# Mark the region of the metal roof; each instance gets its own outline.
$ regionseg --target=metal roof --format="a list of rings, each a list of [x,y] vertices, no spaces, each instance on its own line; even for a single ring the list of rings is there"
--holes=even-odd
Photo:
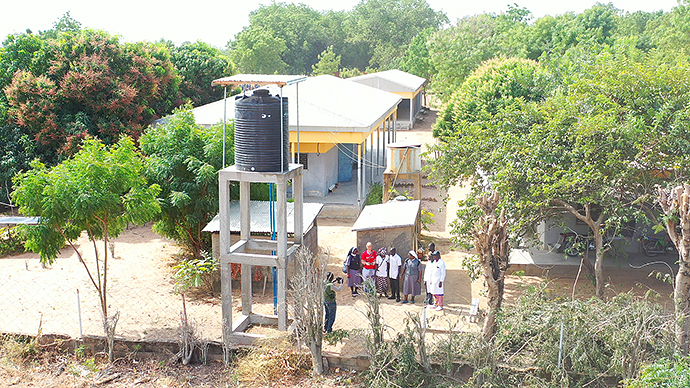
[[[29,225],[36,225],[40,222],[40,217],[29,217],[11,216],[6,217],[0,217],[0,226],[9,226],[22,224]]]
[[[390,92],[399,93],[412,93],[416,92],[425,85],[427,79],[396,69],[367,74],[350,78],[347,80]]]
[[[270,205],[269,201],[250,201],[250,217],[251,223],[250,230],[254,233],[271,233],[270,220]],[[303,233],[306,233],[314,222],[321,211],[324,205],[320,203],[303,203]],[[231,201],[230,208],[230,218],[231,232],[240,232],[240,206],[239,201]],[[288,201],[287,206],[287,232],[291,234],[294,233],[294,203]],[[216,215],[201,231],[214,233],[220,231],[220,224],[219,215]]]
[[[212,81],[212,86],[228,86],[243,85],[245,84],[262,86],[269,85],[285,86],[304,81],[308,77],[299,75],[278,75],[256,74],[237,74],[232,76],[218,79]]]
[[[396,110],[401,97],[391,93],[347,80],[328,75],[322,75],[315,77],[310,77],[305,81],[298,84],[289,85],[282,88],[282,95],[288,97],[289,111],[289,122],[290,130],[297,130],[297,107],[296,95],[299,90],[299,131],[334,132],[367,132]],[[222,122],[224,105],[222,100],[192,109],[197,124],[208,126]],[[234,97],[229,97],[227,105],[227,119],[231,121],[234,117]],[[276,94],[280,93],[280,89],[275,87],[271,90]]]
[[[403,201],[394,200],[383,204],[365,206],[352,228],[353,231],[359,231],[395,228],[416,225],[421,205],[421,200]]]

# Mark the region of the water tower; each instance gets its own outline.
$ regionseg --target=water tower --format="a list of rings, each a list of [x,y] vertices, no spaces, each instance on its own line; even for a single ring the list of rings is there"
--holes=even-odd
[[[219,171],[219,190],[220,246],[223,340],[226,345],[250,344],[256,337],[243,333],[250,324],[276,324],[280,330],[288,330],[287,271],[288,263],[302,243],[303,235],[303,194],[302,165],[288,163],[289,138],[287,100],[282,95],[282,87],[305,80],[304,76],[256,75],[241,74],[212,81],[214,85],[230,86],[239,85],[257,86],[276,85],[281,88],[281,95],[271,95],[268,90],[260,89],[249,95],[245,94],[237,98],[235,105],[235,164]],[[265,183],[274,184],[276,193],[275,210],[271,210],[276,232],[275,240],[252,239],[251,234],[250,190],[251,183]],[[252,266],[265,266],[277,268],[277,316],[254,314],[252,310]],[[240,240],[231,246],[230,225],[230,182],[239,182],[240,222]],[[241,264],[242,313],[240,318],[233,321],[231,274],[231,264]],[[292,244],[288,243],[287,222],[287,188],[291,180],[294,202],[294,238]]]

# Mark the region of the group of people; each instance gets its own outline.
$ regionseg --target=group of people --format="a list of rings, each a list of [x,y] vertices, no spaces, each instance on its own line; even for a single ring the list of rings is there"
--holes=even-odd
[[[444,285],[446,274],[445,263],[436,249],[434,243],[430,243],[428,249],[428,259],[425,271],[419,256],[424,254],[410,250],[405,261],[398,255],[395,247],[388,250],[384,247],[375,252],[372,242],[367,242],[365,251],[360,255],[356,247],[351,248],[343,265],[343,271],[347,276],[347,285],[351,289],[352,297],[358,297],[360,287],[364,287],[366,293],[368,287],[375,287],[378,295],[403,304],[415,304],[415,296],[421,295],[422,280],[425,284],[427,296],[426,302],[436,310],[443,310]],[[335,292],[342,288],[343,280],[340,276],[336,278],[330,271],[326,277],[326,288],[324,296],[324,301],[326,313],[324,332],[331,333],[336,313],[336,303]]]
[[[401,303],[415,303],[415,296],[421,295],[422,280],[425,284],[427,295],[433,295],[432,303],[438,311],[443,309],[444,284],[446,273],[445,264],[432,242],[429,246],[428,263],[424,271],[418,253],[413,250],[409,251],[405,261],[397,254],[396,249],[392,247],[389,252],[385,247],[375,251],[371,242],[366,245],[366,251],[360,255],[356,247],[351,248],[344,264],[343,271],[347,274],[348,282],[353,297],[359,296],[359,287],[367,287],[371,284],[375,284],[378,294]]]

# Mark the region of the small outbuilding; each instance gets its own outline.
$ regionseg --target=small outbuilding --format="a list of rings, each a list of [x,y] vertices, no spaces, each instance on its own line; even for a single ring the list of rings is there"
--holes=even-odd
[[[386,203],[366,206],[360,214],[352,228],[357,234],[357,247],[363,250],[367,242],[371,242],[376,250],[381,247],[395,247],[400,254],[417,248],[421,225],[420,220],[421,200],[393,200]]]
[[[318,231],[317,218],[324,205],[320,203],[303,203],[303,245],[312,252],[317,252],[318,246]],[[250,201],[250,217],[252,237],[270,239],[271,228],[270,225],[270,205],[269,201]],[[230,209],[231,243],[233,244],[240,239],[240,202],[236,200],[230,203]],[[203,232],[207,232],[212,233],[212,249],[214,257],[219,257],[220,253],[220,224],[219,215],[217,215],[204,227]],[[289,236],[294,235],[294,203],[290,202],[287,205],[287,232]]]
[[[350,78],[348,80],[398,95],[403,99],[398,103],[397,124],[398,129],[413,129],[415,118],[420,111],[423,104],[422,98],[427,79],[396,69],[379,72],[372,73]]]

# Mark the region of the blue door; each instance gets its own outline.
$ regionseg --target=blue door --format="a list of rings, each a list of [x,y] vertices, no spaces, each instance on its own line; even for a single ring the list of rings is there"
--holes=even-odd
[[[337,144],[338,150],[338,182],[348,182],[352,180],[353,163],[356,163],[356,159],[355,144]]]

